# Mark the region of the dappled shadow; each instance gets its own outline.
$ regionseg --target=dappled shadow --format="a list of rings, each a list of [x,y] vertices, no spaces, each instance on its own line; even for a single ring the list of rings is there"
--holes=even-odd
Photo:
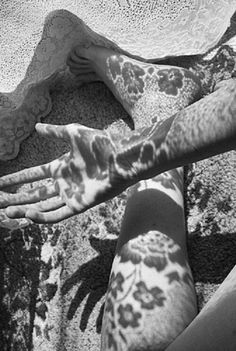
[[[10,237],[7,230],[0,228],[1,235],[0,246],[0,310],[1,314],[0,323],[0,340],[1,350],[5,351],[12,350],[32,350],[32,336],[36,299],[38,291],[40,263],[41,237],[39,229],[36,225],[31,225],[25,231],[25,241],[23,240],[22,233],[18,230],[13,232]]]
[[[124,245],[126,241],[128,241],[140,234],[143,234],[153,230],[159,231],[164,233],[172,238],[174,236],[177,242],[185,240],[183,233],[183,208],[178,204],[169,196],[162,191],[154,188],[139,191],[135,191],[129,199],[126,206],[126,213],[123,219],[123,233],[120,237],[117,249],[119,252],[119,247]],[[87,299],[81,315],[80,328],[83,332],[85,330],[90,316],[96,304],[103,296],[106,292],[113,259],[116,246],[116,240],[111,240],[107,239],[103,240],[97,238],[91,237],[90,242],[91,246],[97,251],[99,255],[79,267],[64,283],[61,289],[62,296],[66,294],[77,284],[78,288],[70,304],[67,314],[67,317],[70,321],[74,316],[77,310],[86,298]],[[97,320],[101,320],[101,312]],[[168,216],[165,214],[168,209]]]
[[[77,310],[86,301],[81,313],[80,328],[83,332],[86,329],[89,318],[96,304],[102,298],[106,292],[113,258],[116,244],[116,240],[102,240],[91,236],[90,241],[91,246],[99,253],[99,255],[82,265],[64,282],[61,292],[65,295],[76,286],[78,286],[67,312],[67,317],[70,321],[74,317]],[[188,251],[195,282],[218,284],[221,283],[236,263],[236,235],[232,233],[221,234],[217,228],[217,224],[212,217],[209,221],[210,235],[203,237],[196,231],[188,236]],[[131,216],[130,222],[129,239],[135,235],[134,230],[142,232],[155,229],[169,234],[175,232],[178,228],[178,226],[183,227],[181,223],[179,225],[175,218],[183,220],[181,207],[179,206],[165,194],[155,189],[150,189],[136,193],[133,197],[133,202],[129,199],[127,207],[135,206],[137,213],[142,214],[137,221],[137,217],[134,227],[134,221]],[[100,331],[102,321],[103,307],[102,307],[97,318],[97,331]],[[167,207],[169,211],[168,221],[164,224],[163,219]],[[155,212],[156,223],[153,223],[149,214]],[[146,221],[141,220],[146,213]],[[119,244],[123,245],[122,240]],[[157,218],[161,218],[160,222]],[[152,209],[155,208],[156,212]]]
[[[123,108],[103,82],[97,82],[84,85],[77,89],[60,89],[52,92],[51,94],[53,109],[42,121],[43,123],[56,124],[62,124],[79,123],[91,128],[102,129],[106,129],[109,125],[122,119],[124,128],[132,128],[132,121]],[[17,157],[13,160],[0,162],[0,176],[12,173],[22,169],[49,162],[69,151],[69,146],[65,141],[51,138],[45,138],[39,135],[34,131],[21,145],[20,151]]]
[[[115,251],[117,241],[108,239],[102,240],[92,237],[89,240],[92,247],[98,252],[98,256],[80,266],[78,270],[73,273],[63,284],[61,290],[62,295],[67,294],[75,285],[79,285],[77,292],[73,298],[67,313],[67,317],[69,320],[73,318],[77,310],[85,298],[87,297],[86,303],[81,315],[80,328],[83,332],[86,329],[89,318],[96,304],[106,293],[110,273]],[[97,320],[97,331],[100,332],[102,319],[103,307],[101,307]]]
[[[168,195],[164,192],[158,189],[150,188],[135,193],[128,201],[121,231],[125,233],[120,238],[117,250],[124,245],[128,241],[136,237],[137,235],[146,233],[153,230],[163,233],[172,238],[181,246],[185,238],[183,234],[184,227],[183,224],[184,217],[182,207]]]

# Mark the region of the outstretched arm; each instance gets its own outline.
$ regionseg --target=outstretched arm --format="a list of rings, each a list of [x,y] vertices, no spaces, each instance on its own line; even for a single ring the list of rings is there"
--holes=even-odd
[[[2,177],[0,181],[0,188],[14,184],[27,183],[46,178],[51,178],[51,183],[24,193],[12,194],[3,193],[0,197],[0,207],[9,207],[6,211],[7,215],[12,218],[27,217],[36,222],[57,222],[88,209],[119,194],[125,189],[139,180],[150,178],[167,170],[234,149],[236,145],[236,81],[232,79],[227,82],[222,82],[216,91],[164,121],[159,122],[153,126],[130,132],[125,136],[112,134],[106,131],[92,129],[76,124],[64,126],[53,126],[39,123],[36,128],[41,135],[65,139],[70,143],[71,152],[46,165],[35,167]]]

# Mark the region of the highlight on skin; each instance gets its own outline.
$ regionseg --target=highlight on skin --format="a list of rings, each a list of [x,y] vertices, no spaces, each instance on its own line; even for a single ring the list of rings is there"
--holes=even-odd
[[[195,74],[186,69],[180,67],[152,64],[138,61],[127,56],[117,53],[113,50],[91,44],[89,47],[77,46],[73,49],[68,58],[67,63],[71,71],[79,79],[83,79],[84,74],[95,72],[98,77],[105,83],[129,114],[134,120],[136,128],[144,125],[145,119],[150,125],[152,118],[157,117],[159,120],[171,115],[195,101],[199,99],[201,95],[201,85],[200,81]]]
[[[128,199],[119,237],[107,292],[102,328],[102,339],[101,350],[164,350],[187,326],[197,314],[196,296],[191,271],[188,263],[186,241],[183,201],[183,169],[179,169],[163,173],[155,178],[140,182],[130,189]]]
[[[47,165],[48,169],[47,176],[50,176],[57,196],[61,198],[64,204],[62,208],[54,211],[42,212],[35,210],[26,211],[25,215],[36,221],[58,221],[83,211],[116,195],[139,180],[150,178],[169,169],[221,153],[235,148],[236,123],[235,118],[236,101],[235,96],[236,81],[232,80],[223,85],[213,93],[164,121],[158,122],[150,128],[127,133],[126,137],[84,127],[77,124],[66,126],[54,126],[38,124],[37,129],[44,135],[60,137],[64,135],[70,141],[71,152],[52,162]],[[41,165],[22,176],[22,172],[3,177],[0,183],[1,188],[9,184],[9,176],[13,185],[32,181],[29,176],[39,169],[43,172]],[[7,201],[2,195],[1,206],[28,205],[27,200],[32,191],[21,194],[13,195],[7,195]],[[93,160],[95,169],[95,178],[90,178],[88,173],[91,168],[91,159]],[[51,187],[44,186],[43,194],[46,194],[44,200],[49,199],[47,193]],[[39,202],[41,192],[36,189],[35,204]],[[14,217],[14,207],[7,209],[7,215]],[[146,157],[144,151],[147,147],[154,151]],[[83,150],[88,150],[88,156],[84,156]],[[92,188],[87,186],[91,181],[94,183]],[[67,178],[63,178],[63,172],[67,172]],[[82,197],[84,201],[78,202]],[[102,158],[102,168],[100,168],[101,162]]]

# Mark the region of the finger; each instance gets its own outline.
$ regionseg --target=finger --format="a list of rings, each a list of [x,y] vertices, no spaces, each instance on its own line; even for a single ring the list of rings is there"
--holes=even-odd
[[[7,216],[5,212],[0,212],[0,227],[7,228],[11,230],[22,228],[28,226],[32,221],[28,219],[12,219]]]
[[[70,67],[70,69],[71,73],[72,73],[78,76],[81,75],[89,74],[93,73],[93,71],[90,67],[82,68],[84,67],[80,67],[76,66],[78,67]]]
[[[6,209],[6,213],[9,218],[24,218],[27,211],[31,210],[36,211],[44,212],[51,211],[55,210],[65,205],[64,201],[59,197],[54,197],[44,201],[35,204],[25,205],[15,206],[11,206]]]
[[[34,182],[35,181],[51,177],[51,174],[50,167],[53,163],[51,161],[50,163],[25,169],[12,174],[7,175],[0,178],[0,188],[1,188],[18,184]]]
[[[75,61],[76,60],[87,61],[88,63],[89,59],[86,56],[86,55],[88,52],[88,46],[87,48],[83,46],[78,45],[71,51],[71,55]]]
[[[31,210],[27,211],[25,217],[30,219],[34,221],[36,223],[56,223],[63,220],[75,215],[75,212],[70,208],[66,205],[54,211],[48,212],[43,212]]]
[[[51,186],[43,186],[21,193],[13,194],[5,193],[3,194],[5,195],[0,198],[0,208],[2,208],[14,205],[26,204],[35,203],[39,201],[45,200],[54,196],[58,195],[54,185],[49,185]]]
[[[72,66],[76,66],[80,65],[85,67],[90,65],[89,61],[87,61],[89,60],[78,56],[74,52],[72,53],[71,53],[69,57],[68,57],[66,62],[70,67]]]
[[[53,171],[54,171],[60,167],[61,161],[68,157],[70,153],[63,154],[60,158],[46,164],[29,168],[19,171],[15,173],[4,176],[0,178],[0,188],[3,188],[9,186],[28,183],[48,178],[52,177],[52,175]]]
[[[70,140],[69,133],[68,135],[67,125],[53,125],[49,124],[37,123],[35,127],[36,131],[42,136],[47,137],[53,137],[59,139]]]

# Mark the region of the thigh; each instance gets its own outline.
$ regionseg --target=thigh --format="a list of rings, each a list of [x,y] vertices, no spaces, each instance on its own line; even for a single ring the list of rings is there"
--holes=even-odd
[[[189,351],[187,350],[196,351],[232,351],[236,350],[236,270],[236,266],[234,266],[232,270],[217,290],[198,315],[193,321],[175,341],[168,347],[167,351]]]

